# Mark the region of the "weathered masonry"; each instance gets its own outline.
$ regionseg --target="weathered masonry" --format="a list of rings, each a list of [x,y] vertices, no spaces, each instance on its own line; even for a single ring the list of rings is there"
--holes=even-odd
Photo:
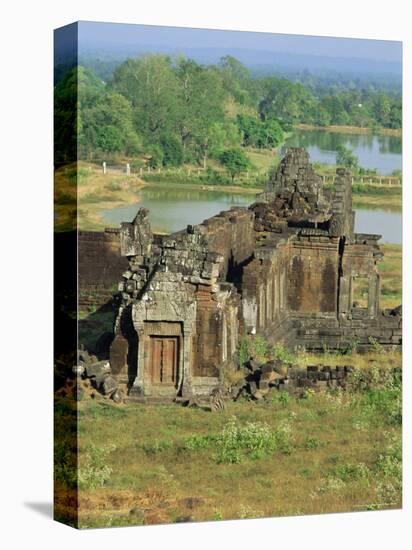
[[[128,260],[128,267],[119,286],[121,297],[110,354],[111,370],[121,381],[129,383],[129,395],[144,399],[151,396],[171,397],[207,394],[218,385],[220,370],[233,361],[242,334],[261,334],[271,341],[317,350],[347,346],[356,341],[360,348],[367,349],[374,341],[386,346],[399,346],[401,342],[401,309],[381,310],[379,306],[380,283],[377,262],[383,257],[378,245],[379,235],[355,234],[350,171],[338,169],[333,192],[324,188],[322,179],[314,172],[305,149],[290,149],[266,189],[249,208],[234,208],[174,234],[161,236],[152,233],[146,210],[140,209],[132,223],[122,223],[120,233],[121,255]],[[360,284],[367,288],[367,301],[357,290]]]

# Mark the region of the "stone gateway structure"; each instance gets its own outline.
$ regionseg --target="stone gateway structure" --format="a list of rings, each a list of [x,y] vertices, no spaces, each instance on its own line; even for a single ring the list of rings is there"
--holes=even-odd
[[[132,223],[122,223],[120,231],[121,256],[127,259],[128,266],[119,285],[120,299],[110,352],[111,370],[119,381],[129,384],[129,396],[138,399],[187,397],[209,395],[218,386],[222,369],[234,362],[241,335],[262,335],[271,342],[314,350],[333,349],[357,343],[359,349],[368,349],[375,341],[384,346],[401,346],[401,310],[380,310],[379,304],[380,284],[377,262],[383,257],[378,245],[379,235],[355,234],[350,172],[339,167],[333,192],[324,188],[321,177],[315,173],[304,148],[289,149],[264,191],[249,208],[234,208],[171,235],[157,235],[152,233],[146,209],[140,209]],[[359,281],[367,288],[367,300],[356,295]]]

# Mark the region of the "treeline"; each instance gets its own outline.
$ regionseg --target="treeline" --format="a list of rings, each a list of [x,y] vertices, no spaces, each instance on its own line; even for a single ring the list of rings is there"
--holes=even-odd
[[[154,166],[172,166],[191,162],[205,165],[210,157],[224,163],[235,158],[244,168],[248,164],[241,147],[272,148],[282,143],[285,133],[299,123],[326,126],[330,124],[393,128],[401,128],[401,96],[374,90],[355,90],[319,96],[303,84],[274,76],[257,78],[252,76],[249,70],[231,56],[223,57],[217,65],[204,66],[184,57],[174,60],[164,55],[146,55],[136,59],[129,59],[117,67],[108,81],[104,82],[89,69],[81,67],[71,70],[55,87],[55,135],[57,155],[60,159],[75,157],[74,153],[82,158],[97,158],[109,155],[121,155],[137,158],[145,158]],[[72,113],[78,110],[76,121]]]

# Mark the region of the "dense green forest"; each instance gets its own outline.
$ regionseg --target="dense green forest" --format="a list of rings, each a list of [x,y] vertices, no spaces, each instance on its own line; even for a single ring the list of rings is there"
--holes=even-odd
[[[217,159],[230,170],[230,163],[247,168],[247,160],[242,151],[243,146],[264,149],[274,148],[283,142],[284,134],[301,122],[318,126],[341,125],[375,128],[400,128],[402,119],[401,94],[372,88],[336,90],[332,87],[321,88],[275,76],[254,77],[249,70],[233,57],[223,57],[217,65],[201,65],[185,57],[174,59],[164,55],[146,55],[136,59],[130,59],[116,67],[108,80],[103,82],[91,69],[80,66],[67,73],[55,86],[55,119],[57,160],[80,158],[100,158],[119,155],[134,158],[137,165],[144,158],[153,166],[177,166],[183,163],[196,163],[206,166],[209,158]],[[76,145],[76,125],[78,141]]]

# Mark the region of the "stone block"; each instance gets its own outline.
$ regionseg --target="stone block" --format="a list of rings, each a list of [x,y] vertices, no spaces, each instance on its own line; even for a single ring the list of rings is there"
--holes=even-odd
[[[256,393],[257,389],[257,383],[254,381],[249,381],[248,384],[247,389],[250,394],[253,395]]]
[[[107,360],[103,360],[103,361],[94,362],[94,363],[87,364],[85,368],[86,370],[86,376],[90,378],[95,377],[99,375],[105,374],[110,372],[110,364]]]
[[[118,383],[117,383],[116,379],[109,375],[108,375],[106,376],[105,376],[101,384],[99,389],[101,390],[104,395],[110,395],[116,391],[118,387]]]

